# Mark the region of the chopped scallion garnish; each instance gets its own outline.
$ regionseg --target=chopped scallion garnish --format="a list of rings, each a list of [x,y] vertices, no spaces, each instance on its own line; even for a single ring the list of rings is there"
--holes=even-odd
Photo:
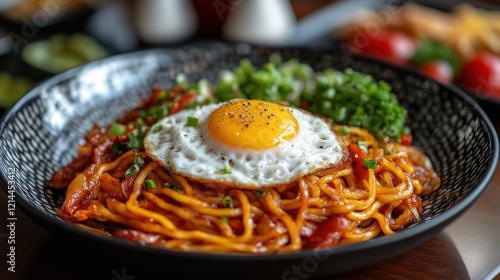
[[[134,133],[132,133],[128,135],[129,140],[128,145],[131,149],[143,149],[143,138],[138,136]]]
[[[133,162],[131,166],[127,169],[124,176],[127,178],[136,175],[139,171],[141,166],[143,166],[145,162],[144,161],[140,155],[139,155],[135,157]]]
[[[180,187],[178,183],[174,182],[175,183],[170,183],[166,182],[165,184],[164,182],[164,186],[176,191],[181,194],[185,192],[180,188]]]
[[[360,148],[361,149],[366,153],[368,153],[368,145],[366,143],[362,141],[358,141],[358,145]]]
[[[266,195],[267,191],[267,190],[262,191],[256,190],[253,191],[253,192],[256,196],[260,197],[264,197]]]
[[[221,170],[222,174],[231,174],[232,170],[229,166],[226,166],[222,169]]]
[[[163,126],[162,125],[158,125],[154,127],[153,132],[155,133],[160,132],[163,128]]]
[[[114,154],[120,155],[129,150],[128,146],[126,144],[118,143],[113,143],[109,151],[110,152]]]
[[[340,126],[339,132],[344,135],[346,135],[346,136],[350,134],[350,128],[347,126],[342,126],[341,128]]]
[[[374,169],[376,168],[376,161],[371,159],[365,159],[363,164],[365,168]]]
[[[197,127],[198,125],[199,120],[197,118],[193,117],[188,117],[187,120],[186,126],[190,126]]]
[[[226,223],[228,223],[228,217],[220,217],[221,222]]]
[[[152,189],[156,188],[156,182],[155,184],[154,180],[150,179],[146,179],[144,182],[147,188],[154,188]]]
[[[110,128],[109,131],[109,135],[112,136],[117,136],[125,134],[126,130],[126,125],[117,123],[113,123]]]
[[[222,202],[223,207],[228,208],[234,208],[233,201],[231,197],[232,196],[227,195],[223,197]]]

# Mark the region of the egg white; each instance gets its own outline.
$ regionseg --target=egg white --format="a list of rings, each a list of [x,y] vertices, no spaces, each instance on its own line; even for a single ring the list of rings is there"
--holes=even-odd
[[[301,177],[321,169],[332,167],[336,165],[343,159],[345,152],[345,147],[325,120],[296,108],[288,107],[299,123],[299,130],[296,136],[288,142],[272,148],[263,150],[244,149],[232,147],[214,140],[207,131],[206,121],[211,113],[222,104],[211,104],[199,108],[184,110],[174,115],[163,118],[150,128],[144,139],[144,144],[147,154],[162,165],[176,173],[197,181],[209,183],[215,183],[231,187],[255,189],[283,185],[294,181]],[[199,125],[195,127],[185,125],[189,116],[199,119]],[[224,168],[231,172],[223,172]],[[160,125],[162,129],[155,129]]]

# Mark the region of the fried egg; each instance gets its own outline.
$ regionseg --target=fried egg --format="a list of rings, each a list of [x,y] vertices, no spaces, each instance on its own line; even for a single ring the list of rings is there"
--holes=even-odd
[[[149,156],[173,172],[199,182],[212,183],[239,188],[254,189],[277,186],[293,182],[299,178],[319,170],[335,166],[344,158],[345,148],[328,123],[323,119],[297,108],[285,106],[265,101],[237,99],[225,103],[208,105],[192,109],[187,109],[162,119],[150,128],[144,139],[144,146]]]

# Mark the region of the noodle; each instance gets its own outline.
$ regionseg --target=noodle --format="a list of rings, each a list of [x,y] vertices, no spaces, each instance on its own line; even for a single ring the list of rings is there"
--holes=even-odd
[[[121,153],[110,152],[115,143],[120,143],[119,139],[109,136],[109,129],[95,128],[86,135],[87,143],[79,148],[80,154],[72,163],[54,175],[51,184],[52,188],[66,189],[66,199],[58,213],[67,220],[84,224],[122,238],[145,245],[161,247],[176,250],[206,252],[275,253],[299,251],[305,248],[328,247],[365,241],[382,234],[390,235],[418,220],[421,209],[419,196],[428,194],[438,187],[439,179],[427,164],[425,155],[415,147],[378,140],[363,128],[351,127],[348,136],[338,132],[341,126],[334,126],[334,130],[347,145],[349,152],[354,153],[350,148],[361,141],[369,147],[365,157],[377,161],[376,167],[360,170],[359,163],[349,157],[336,167],[317,171],[288,184],[263,190],[235,189],[193,181],[173,173],[150,158],[143,150],[135,148]],[[125,122],[129,134],[135,127],[133,121],[141,108],[146,108],[152,104],[151,100],[119,119]],[[136,164],[138,169],[136,174],[128,174],[130,168]]]

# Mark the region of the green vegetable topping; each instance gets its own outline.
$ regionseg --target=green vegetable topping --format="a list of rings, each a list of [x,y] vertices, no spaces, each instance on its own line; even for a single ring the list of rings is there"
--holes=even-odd
[[[313,70],[309,65],[301,63],[296,60],[292,60],[282,63],[278,54],[271,55],[271,62],[264,65],[259,69],[254,67],[248,58],[241,60],[240,65],[232,71],[222,73],[219,79],[217,87],[214,93],[215,98],[221,101],[226,101],[235,98],[241,98],[256,99],[272,101],[287,101],[299,105],[293,100],[298,101],[294,95],[296,91],[300,93],[300,89],[303,83],[313,74]]]
[[[144,182],[147,188],[154,188],[152,189],[156,188],[156,183],[151,179],[146,179]]]
[[[126,130],[126,125],[117,123],[113,123],[110,128],[109,131],[109,135],[112,136],[117,136],[125,134]]]
[[[226,223],[228,223],[228,217],[220,217],[221,222]]]
[[[366,143],[362,141],[358,141],[358,145],[360,148],[361,149],[366,153],[368,153],[368,145]]]
[[[248,59],[241,60],[240,65],[232,71],[226,71],[220,75],[214,95],[218,101],[226,101],[233,98],[240,98],[257,99],[271,101],[285,101],[297,106],[301,105],[309,111],[328,117],[338,124],[362,127],[378,137],[386,136],[395,137],[399,135],[407,128],[404,124],[408,113],[398,102],[388,83],[374,81],[371,76],[348,69],[341,71],[327,69],[322,72],[314,73],[309,65],[293,60],[282,63],[279,56],[271,56],[271,61],[259,68],[254,66]],[[347,133],[344,129],[342,133]]]
[[[133,162],[131,166],[126,170],[125,175],[126,178],[136,175],[140,170],[140,166],[141,168],[145,163],[141,156],[139,155],[135,157]]]
[[[197,127],[199,122],[199,120],[197,118],[193,117],[188,117],[187,120],[186,126],[190,126]]]
[[[174,190],[181,194],[185,192],[180,188],[180,187],[178,183],[174,182],[175,183],[170,183],[166,182],[165,184],[164,182],[164,186]]]
[[[376,168],[376,161],[371,159],[365,159],[363,164],[365,168],[374,169]]]
[[[262,191],[256,190],[253,191],[253,192],[256,196],[260,197],[264,197],[266,195],[267,191],[267,190]]]
[[[229,166],[223,166],[225,167],[221,169],[221,173],[224,174],[231,174],[232,170]]]
[[[222,203],[223,207],[228,208],[234,208],[233,201],[231,197],[232,196],[227,195],[222,198]]]
[[[163,128],[163,126],[161,125],[157,125],[153,130],[154,133],[160,132]]]
[[[128,135],[129,140],[128,144],[129,148],[134,149],[143,149],[143,138],[142,136],[138,136],[136,133],[132,133]]]
[[[346,135],[346,136],[350,134],[350,128],[347,126],[342,126],[341,128],[340,126],[339,132],[344,135]]]
[[[129,150],[129,149],[128,145],[120,143],[113,143],[109,151],[110,152],[115,154],[120,155],[124,153]]]
[[[347,69],[342,72],[336,71],[332,69],[328,69],[314,77],[314,81],[313,86],[305,88],[301,97],[310,104],[309,111],[331,118],[335,123],[361,127],[366,129],[373,134],[377,136],[387,136],[394,137],[400,135],[405,128],[404,122],[407,116],[407,112],[398,102],[395,95],[391,92],[391,88],[386,82],[375,82],[371,76],[356,72],[351,69]]]

